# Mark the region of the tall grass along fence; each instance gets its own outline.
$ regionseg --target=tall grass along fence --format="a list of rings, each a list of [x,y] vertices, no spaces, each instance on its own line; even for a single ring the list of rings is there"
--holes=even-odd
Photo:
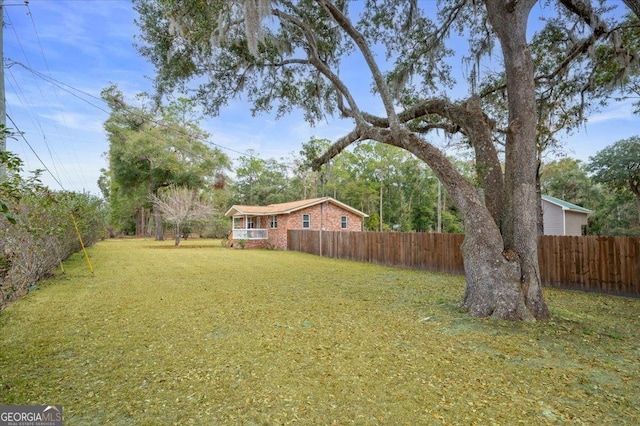
[[[622,237],[584,237],[538,236],[538,253],[543,284],[552,287],[636,297],[640,297],[640,238]],[[421,269],[456,274],[465,274],[461,250],[464,235],[458,234],[379,232],[357,232],[288,230],[288,249],[329,257],[415,269]]]

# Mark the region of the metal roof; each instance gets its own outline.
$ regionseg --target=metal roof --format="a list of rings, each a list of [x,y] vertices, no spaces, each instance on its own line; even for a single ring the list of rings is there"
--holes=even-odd
[[[556,205],[560,207],[564,210],[568,210],[576,212],[584,213],[588,214],[592,213],[592,211],[583,207],[568,202],[551,196],[546,195],[542,195],[542,199],[548,202]]]

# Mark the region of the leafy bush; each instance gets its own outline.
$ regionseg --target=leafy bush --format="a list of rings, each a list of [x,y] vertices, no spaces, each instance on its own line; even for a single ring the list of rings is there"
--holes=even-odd
[[[209,238],[214,238],[218,239],[225,238],[229,233],[231,226],[230,220],[222,214],[218,212],[216,212],[209,221],[199,225],[196,230],[202,237]]]
[[[51,191],[40,183],[37,172],[30,179],[25,179],[20,176],[21,162],[14,156],[5,153],[2,160],[7,167],[7,175],[0,187],[0,197],[6,206],[6,214],[0,215],[0,309],[4,308],[7,304],[23,296],[43,278],[49,276],[62,261],[81,248],[74,225],[74,219],[85,246],[92,245],[104,236],[106,211],[103,201],[91,195],[62,191]]]

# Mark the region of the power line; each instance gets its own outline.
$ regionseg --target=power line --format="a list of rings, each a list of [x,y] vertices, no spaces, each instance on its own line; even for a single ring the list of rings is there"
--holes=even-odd
[[[51,76],[51,71],[43,48],[41,39],[34,20],[32,11],[27,2],[28,15],[30,18],[33,30],[36,37],[41,55],[48,75]],[[54,86],[54,94],[57,102],[57,106],[63,121],[63,129],[67,132],[67,136],[69,136],[68,132],[69,128],[65,114],[61,107],[60,99],[57,91]],[[78,173],[85,187],[88,187],[87,183],[84,179],[84,173]],[[55,168],[56,166],[48,144],[45,139],[46,145]],[[79,160],[77,156],[77,152],[73,150],[75,158],[75,164],[80,164]],[[68,149],[66,153],[68,157],[69,155]],[[66,171],[63,166],[63,171]]]
[[[103,112],[110,115],[110,111],[91,102],[83,98],[76,93],[78,93],[106,104],[105,100],[101,98],[53,78],[45,75],[22,63],[8,58],[8,67],[15,65],[21,66],[28,71],[48,82],[60,88],[78,99]],[[208,141],[198,138],[199,141],[221,149],[248,157],[257,158],[257,156],[230,148],[224,146],[214,142]],[[123,107],[129,114],[143,118],[143,114],[139,113],[127,105]],[[160,125],[159,121],[152,119],[151,120],[155,125]]]
[[[52,151],[47,135],[38,116],[33,110],[20,86],[10,68],[10,65],[5,66],[15,83],[15,92],[22,96],[23,106],[31,112],[31,119],[35,128],[40,131],[42,137],[58,179],[60,179],[60,174],[58,170],[58,163],[62,165],[60,159],[54,159],[54,151]],[[17,43],[29,67],[31,67],[30,59],[26,52],[24,47],[9,14],[7,14],[8,25],[12,28]],[[35,75],[31,75],[33,81],[32,85],[36,87],[42,99],[46,99],[40,82]],[[27,14],[31,17],[34,32],[35,32],[40,46],[40,50],[43,58],[46,64],[46,58],[43,51],[39,36],[36,29],[30,9]],[[69,181],[70,177],[66,169],[62,166],[62,170]],[[56,98],[58,101],[58,108],[61,105],[56,92]],[[78,174],[84,181],[84,174],[78,173]],[[76,156],[76,164],[80,163]],[[61,110],[60,112],[64,120],[64,115]],[[86,181],[84,183],[86,188]],[[65,121],[65,127],[67,125]]]
[[[20,85],[16,79],[15,75],[9,69],[9,78],[7,80],[11,86],[11,81],[14,81],[12,86],[18,98],[22,103],[31,113],[30,117],[34,126],[41,134],[50,157],[53,164],[54,169],[59,179],[59,173],[56,166],[48,140],[46,133],[40,121],[36,117],[35,113],[27,101],[26,97]]]
[[[22,63],[9,59],[7,67],[10,68],[15,65],[18,65],[31,73],[35,76],[40,78],[66,92],[80,100],[101,111],[108,115],[110,111],[81,96],[77,94],[80,93],[91,98],[99,100],[101,102],[105,102],[104,100],[67,84],[59,81],[50,76],[47,76]],[[176,148],[176,149],[195,158],[203,159],[204,158],[200,155],[183,148]],[[171,141],[159,135],[150,133],[144,129],[141,129],[142,132],[168,143]],[[126,109],[129,113],[135,116],[143,117],[143,115],[139,113],[134,109],[127,106]],[[44,165],[42,159],[38,156],[38,160]],[[35,155],[35,150],[30,146],[29,147]],[[52,174],[49,168],[45,166],[48,172]],[[159,122],[155,120],[155,124],[159,124]],[[207,143],[207,141],[202,141],[200,142]],[[42,130],[43,134],[44,136],[44,130]]]
[[[109,111],[77,95],[68,89],[64,83],[57,82],[61,84],[60,88],[66,91],[79,99],[84,101],[95,108],[99,109],[109,115]],[[182,148],[175,147],[177,150],[193,157],[203,159],[202,155],[200,155],[186,149]],[[170,143],[168,139],[160,135],[154,134],[144,129],[141,129],[141,132],[153,137],[164,141]],[[33,74],[44,79],[53,84],[55,80],[51,78],[46,78],[46,76],[40,73],[36,72]],[[142,117],[142,114],[136,113],[138,112],[130,108],[128,110],[132,115],[136,115]],[[46,137],[45,133],[41,126],[37,123],[36,123],[40,128],[42,132],[44,137]],[[35,151],[31,145],[28,146],[35,155]],[[16,83],[19,92],[21,93],[21,89],[20,89],[18,84]],[[38,159],[44,165],[43,161],[39,156]],[[16,62],[11,62],[10,67]],[[45,166],[48,172],[50,169]],[[18,65],[20,65],[24,67],[23,63]],[[12,73],[12,77],[15,79]],[[102,99],[96,98],[102,101]],[[157,125],[159,123],[156,121]],[[24,97],[24,94],[21,95]]]
[[[18,6],[28,6],[29,2],[29,0],[25,0],[21,3],[16,3],[4,4],[0,5],[1,7]]]
[[[112,112],[94,103],[79,95],[80,94],[105,104],[108,104],[104,99],[60,81],[50,76],[45,75],[29,66],[17,61],[8,58],[8,67],[17,65],[32,73],[36,76],[56,86],[80,100],[97,109],[107,114]],[[194,138],[195,140],[213,147],[238,154],[242,156],[257,159],[262,159],[256,155],[246,152],[244,152],[227,147],[217,143],[200,138]],[[124,110],[135,117],[142,118],[149,121],[158,126],[165,126],[165,124],[153,118],[151,118],[137,111],[136,109],[125,104],[123,107]],[[173,130],[186,136],[192,137],[184,129],[178,128]],[[279,164],[287,168],[292,168],[287,164]]]
[[[0,70],[0,125],[3,131],[6,129],[6,106],[5,85],[4,66],[3,62],[4,54],[4,8],[8,6],[22,6],[23,4],[4,4],[4,2],[0,2],[0,60],[2,66]],[[6,152],[6,137],[2,137],[0,140],[0,153]],[[6,176],[6,168],[4,164],[0,164],[0,181],[4,180]],[[28,5],[28,0],[24,0],[24,4],[24,5]]]
[[[64,187],[60,181],[51,171],[48,167],[40,157],[21,131],[20,130],[17,125],[11,117],[8,114],[7,117],[18,134],[24,141],[36,157],[40,162],[44,168],[51,176],[54,180],[60,187],[64,191],[66,191]]]

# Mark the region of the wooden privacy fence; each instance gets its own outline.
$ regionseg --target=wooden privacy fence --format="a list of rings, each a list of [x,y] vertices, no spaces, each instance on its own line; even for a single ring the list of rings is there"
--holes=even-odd
[[[640,297],[640,238],[622,237],[586,237],[538,236],[538,252],[543,285],[560,288],[636,297]],[[463,234],[410,233],[390,232],[361,232],[288,230],[287,249],[323,256],[414,269],[421,269],[456,274],[464,274],[464,267],[460,248],[464,239]]]
[[[598,237],[538,236],[538,253],[543,284],[558,288],[597,292],[625,296],[640,297],[640,238],[624,237]]]
[[[460,248],[465,235],[455,234],[380,232],[362,232],[322,231],[288,230],[287,249],[329,257],[415,269],[424,269],[455,274],[463,274],[464,270]]]

